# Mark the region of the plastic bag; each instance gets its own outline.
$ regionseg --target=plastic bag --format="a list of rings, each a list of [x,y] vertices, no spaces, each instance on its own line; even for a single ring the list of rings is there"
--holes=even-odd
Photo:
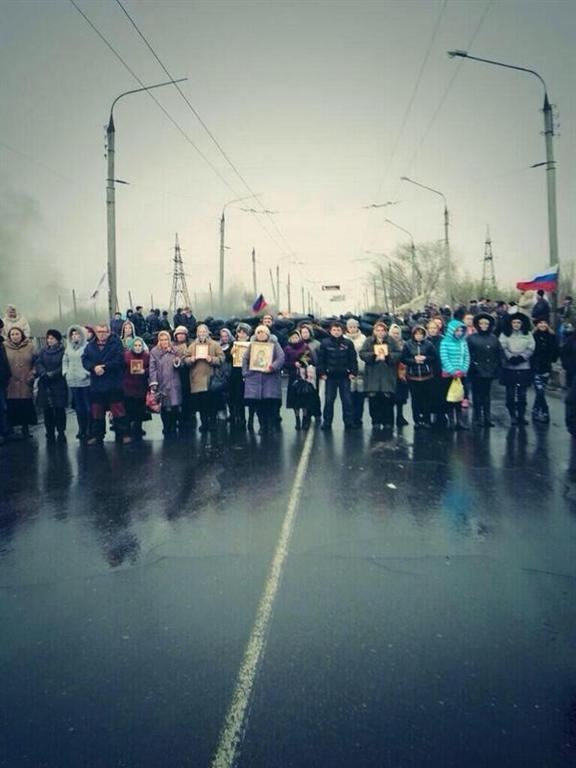
[[[453,378],[447,393],[446,401],[450,403],[457,403],[461,402],[464,398],[464,389],[462,381],[460,378]]]
[[[154,413],[159,413],[161,410],[161,403],[157,393],[149,389],[146,395],[146,406],[148,410]]]

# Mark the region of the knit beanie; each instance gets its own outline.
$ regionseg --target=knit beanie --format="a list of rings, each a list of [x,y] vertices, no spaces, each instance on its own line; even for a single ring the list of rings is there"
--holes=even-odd
[[[56,329],[48,329],[46,332],[46,336],[51,336],[55,338],[59,343],[62,341],[62,335],[60,331]]]

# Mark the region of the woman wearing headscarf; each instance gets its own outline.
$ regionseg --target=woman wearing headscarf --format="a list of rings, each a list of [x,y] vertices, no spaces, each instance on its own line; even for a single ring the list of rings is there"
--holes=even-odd
[[[20,328],[26,338],[31,338],[31,330],[30,325],[26,317],[19,312],[13,304],[8,304],[7,306],[5,315],[3,319],[4,325],[4,335],[7,339],[10,330],[14,327]]]
[[[38,424],[33,401],[33,387],[35,376],[35,364],[36,358],[33,343],[19,327],[12,327],[7,334],[5,345],[6,353],[10,368],[10,378],[6,391],[7,410],[9,430],[12,433],[14,426],[20,426],[22,436],[30,437],[29,426]]]
[[[222,421],[227,421],[228,416],[227,412],[229,397],[230,377],[232,366],[232,349],[234,342],[234,338],[232,333],[228,328],[224,327],[219,330],[219,344],[224,356],[222,363],[218,371],[218,375],[220,379],[218,386],[218,391],[213,391],[214,399],[214,408],[216,412],[216,419]]]
[[[518,311],[504,317],[502,323],[502,331],[499,340],[503,355],[500,381],[506,388],[506,406],[509,412],[512,426],[519,425],[523,426],[528,423],[525,417],[527,402],[527,390],[532,381],[531,359],[536,347],[535,339],[531,332],[531,322],[529,317],[522,312]]]
[[[232,347],[232,367],[230,375],[229,388],[229,398],[228,403],[230,411],[231,423],[232,428],[240,429],[244,429],[246,425],[244,394],[244,381],[242,369],[242,362],[244,353],[248,346],[252,332],[251,326],[247,323],[239,322],[236,327],[236,338]],[[249,425],[250,431],[253,431],[254,409],[253,407],[249,414]]]
[[[256,329],[253,339],[243,357],[243,373],[245,381],[245,400],[248,405],[254,405],[257,413],[260,426],[259,434],[267,434],[273,431],[277,424],[276,416],[278,405],[282,398],[281,379],[281,372],[285,359],[285,355],[278,341],[270,341],[270,329],[264,325],[260,325]],[[266,343],[272,345],[271,361],[266,370],[255,370],[251,368],[251,351],[255,343]]]
[[[295,430],[309,429],[313,402],[312,396],[315,392],[315,369],[312,363],[312,357],[308,345],[304,342],[298,329],[294,329],[289,332],[288,343],[284,348],[285,361],[284,366],[288,376],[288,382],[286,408],[294,411],[295,419]]]
[[[365,397],[364,388],[364,372],[365,364],[363,360],[358,357],[358,372],[355,378],[351,380],[351,391],[353,414],[353,423],[357,428],[362,426]],[[366,336],[362,333],[359,326],[359,321],[355,318],[351,317],[346,320],[346,330],[345,337],[351,340],[358,356],[363,345],[366,340]]]
[[[82,363],[82,356],[86,347],[86,331],[81,325],[71,325],[67,333],[67,341],[62,364],[63,373],[70,392],[72,406],[75,411],[78,427],[77,439],[83,441],[88,439],[90,414],[90,374],[84,367]]]
[[[182,398],[182,403],[178,419],[178,429],[181,434],[193,431],[196,423],[196,417],[192,407],[191,399],[189,370],[184,364],[177,368],[180,377]],[[174,331],[172,347],[183,364],[189,345],[189,331],[187,327],[183,325],[177,325]]]
[[[205,432],[216,428],[215,398],[209,387],[214,370],[221,365],[224,359],[224,355],[218,342],[210,338],[209,328],[203,322],[196,327],[197,337],[189,346],[184,361],[189,368],[190,385],[192,408],[200,413],[200,431]]]
[[[312,363],[316,371],[318,355],[320,349],[321,343],[314,335],[314,331],[313,326],[307,323],[302,323],[299,328],[302,339],[307,345],[310,351]],[[310,415],[317,421],[321,421],[321,403],[318,388],[318,377],[316,372],[314,381],[315,389],[315,393],[311,396]]]
[[[63,359],[65,350],[62,340],[62,334],[56,329],[50,329],[46,332],[45,344],[40,351],[36,360],[35,367],[38,378],[38,404],[43,410],[46,437],[49,442],[53,442],[58,432],[58,440],[62,442],[66,440],[66,408],[68,404],[68,390],[66,380],[63,373]]]
[[[146,395],[148,390],[150,355],[145,349],[144,341],[139,337],[135,337],[131,349],[124,350],[124,371],[122,380],[126,413],[131,436],[138,441],[145,434],[142,429],[142,422],[151,419],[146,408]]]
[[[443,323],[437,318],[433,318],[427,321],[426,327],[428,339],[435,349],[436,354],[433,366],[433,377],[430,394],[430,411],[432,423],[438,428],[445,427],[446,420],[445,386],[442,377],[442,370],[440,354],[440,346],[443,336],[442,337]]]
[[[407,403],[410,390],[406,376],[406,366],[401,358],[396,367],[397,377],[396,390],[394,396],[394,402],[396,409],[396,427],[401,428],[408,425],[408,421],[403,414],[403,408]],[[398,342],[402,349],[404,345],[401,326],[396,323],[392,323],[389,328],[389,336]]]
[[[470,354],[466,338],[466,327],[463,322],[453,319],[447,324],[446,333],[440,344],[440,354],[442,369],[442,377],[444,381],[444,400],[450,426],[458,430],[468,429],[462,413],[462,401],[464,392],[462,380],[467,374],[470,364]],[[452,383],[455,379],[459,379],[462,385],[462,398],[458,401],[446,401]]]
[[[170,333],[166,331],[159,331],[156,346],[150,351],[149,366],[149,386],[159,399],[161,407],[161,415],[164,436],[169,437],[176,435],[178,413],[179,413],[182,401],[181,385],[178,370],[181,364],[181,359],[175,352],[172,346]]]
[[[125,349],[130,349],[136,337],[135,328],[133,322],[129,320],[125,320],[122,325],[122,328],[120,336],[123,345]]]
[[[365,391],[368,397],[369,410],[373,428],[377,430],[392,429],[394,425],[394,395],[397,383],[397,373],[396,368],[401,356],[402,346],[388,335],[388,328],[385,322],[377,321],[374,325],[372,335],[367,338],[360,352],[360,357],[365,363]]]

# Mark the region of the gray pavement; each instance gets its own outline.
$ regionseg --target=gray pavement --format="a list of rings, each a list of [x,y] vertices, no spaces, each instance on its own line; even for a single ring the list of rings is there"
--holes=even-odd
[[[564,768],[576,764],[576,564],[576,453],[563,426],[562,402],[553,401],[551,425],[509,430],[502,406],[496,407],[497,428],[472,433],[416,433],[409,427],[389,440],[363,432],[316,433],[263,655],[258,667],[236,764],[242,768],[323,766]],[[156,417],[143,444],[86,449],[76,444],[71,418],[67,445],[46,446],[40,429],[32,440],[0,449],[0,768],[146,768],[153,766],[209,766],[215,753],[285,515],[305,437],[293,429],[291,414],[284,413],[283,433],[269,437],[218,434],[164,443]]]

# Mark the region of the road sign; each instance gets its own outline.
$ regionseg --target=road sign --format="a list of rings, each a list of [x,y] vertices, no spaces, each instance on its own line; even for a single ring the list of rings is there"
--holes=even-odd
[[[322,291],[339,291],[340,289],[340,285],[324,285],[320,287]]]

